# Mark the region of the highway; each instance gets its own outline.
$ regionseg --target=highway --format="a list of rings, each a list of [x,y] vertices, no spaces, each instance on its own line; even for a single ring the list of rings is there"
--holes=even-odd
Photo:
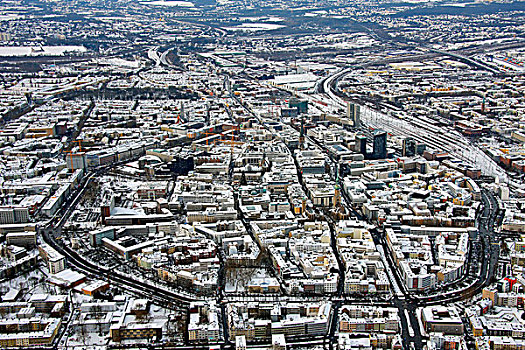
[[[158,47],[154,47],[148,50],[148,55],[147,53],[148,58],[155,62],[155,64],[157,67],[161,65],[161,61],[158,52],[159,47],[157,46]]]
[[[443,55],[448,56],[452,58],[458,59],[458,60],[470,65],[490,72],[496,74],[502,74],[503,72],[471,58],[457,53],[447,51],[439,50],[430,50]]]

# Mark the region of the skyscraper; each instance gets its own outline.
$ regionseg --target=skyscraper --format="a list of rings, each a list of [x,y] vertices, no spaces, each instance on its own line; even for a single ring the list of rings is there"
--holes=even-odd
[[[373,150],[372,159],[382,159],[386,158],[387,154],[387,134],[385,131],[381,130],[377,130],[374,134],[373,141]]]
[[[360,127],[360,105],[357,105],[349,102],[347,105],[347,118],[353,121],[353,125],[356,129]]]
[[[353,115],[354,127],[358,128],[361,126],[360,123],[360,105],[354,105],[354,113]]]
[[[402,155],[408,157],[414,156],[416,153],[416,141],[411,137],[407,137],[403,139],[402,148]]]
[[[366,146],[367,140],[366,136],[362,135],[356,135],[355,142],[355,151],[360,153],[366,156]]]

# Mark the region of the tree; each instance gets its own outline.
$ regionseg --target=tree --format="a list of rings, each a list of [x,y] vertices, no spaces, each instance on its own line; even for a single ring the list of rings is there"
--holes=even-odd
[[[97,320],[98,329],[99,333],[99,336],[102,336],[103,330],[103,325],[100,319],[102,316],[103,318],[104,313],[99,303],[97,303],[93,308],[93,313],[94,313]]]
[[[84,321],[79,319],[79,324],[80,330],[79,328],[80,333],[79,337],[83,344],[84,345],[86,345],[86,342],[88,335],[85,328],[85,324]]]

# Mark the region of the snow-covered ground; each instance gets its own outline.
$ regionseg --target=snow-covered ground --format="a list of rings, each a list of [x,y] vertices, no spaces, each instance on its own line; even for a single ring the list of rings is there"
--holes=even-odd
[[[82,53],[88,50],[83,46],[40,46],[36,47],[24,46],[0,46],[0,56],[41,56],[45,55],[56,56],[61,56],[69,52],[78,52]]]
[[[264,31],[275,30],[286,27],[283,25],[268,23],[241,23],[243,24],[233,27],[223,27],[223,29],[230,31]]]
[[[194,8],[195,6],[192,2],[188,1],[166,0],[156,0],[154,1],[145,1],[141,3],[150,5],[159,6],[180,7],[190,8]]]

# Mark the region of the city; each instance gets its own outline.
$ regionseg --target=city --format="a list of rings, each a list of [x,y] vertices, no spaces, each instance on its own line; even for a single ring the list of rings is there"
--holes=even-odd
[[[378,1],[102,0],[4,0],[0,4],[0,348],[71,349],[287,350],[443,349],[521,350],[525,348],[525,7],[524,1]]]

